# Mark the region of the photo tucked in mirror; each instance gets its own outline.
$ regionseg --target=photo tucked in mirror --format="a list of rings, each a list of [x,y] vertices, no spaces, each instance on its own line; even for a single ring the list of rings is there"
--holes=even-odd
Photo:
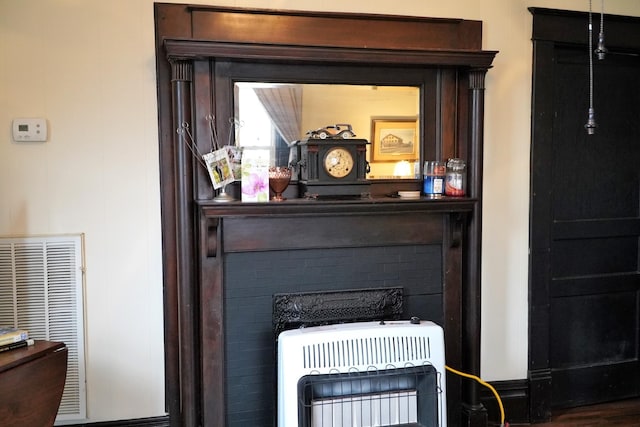
[[[371,168],[367,178],[372,179],[417,178],[421,157],[419,126],[420,102],[420,88],[412,86],[387,86],[320,84],[297,84],[236,82],[235,87],[235,102],[238,125],[236,129],[236,141],[240,147],[261,147],[270,149],[270,165],[275,166],[286,166],[296,161],[295,147],[298,141],[309,136],[309,132],[317,131],[315,137],[331,137],[330,133],[341,133],[336,137],[349,136],[368,140],[367,159]]]

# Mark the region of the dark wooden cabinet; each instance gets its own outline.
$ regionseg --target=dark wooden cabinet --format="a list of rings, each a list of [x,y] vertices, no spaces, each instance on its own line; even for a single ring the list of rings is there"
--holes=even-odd
[[[244,425],[228,416],[242,400],[228,395],[230,369],[242,362],[239,354],[228,354],[235,332],[228,333],[232,319],[239,319],[246,334],[257,333],[252,321],[261,316],[271,291],[291,279],[294,287],[303,285],[295,268],[321,271],[318,260],[343,256],[345,250],[354,258],[353,269],[376,269],[366,258],[373,252],[407,248],[423,257],[413,266],[428,264],[434,269],[419,273],[418,282],[426,284],[411,296],[408,310],[438,320],[445,328],[447,362],[463,371],[480,374],[480,244],[481,238],[484,77],[496,53],[482,50],[480,21],[352,14],[271,11],[165,4],[155,4],[156,27],[164,267],[167,404],[172,426],[194,425],[217,426]],[[429,96],[421,96],[421,152],[425,159],[460,157],[468,163],[468,197],[436,200],[400,200],[384,196],[397,189],[420,190],[421,181],[371,181],[371,200],[289,200],[283,203],[216,203],[207,172],[201,169],[175,130],[184,122],[189,123],[196,134],[206,135],[208,123],[200,119],[211,113],[217,117],[234,117],[233,81],[270,81],[413,85]],[[449,425],[486,426],[486,418],[475,383],[448,376]],[[231,310],[230,298],[243,298],[242,285],[257,275],[271,277],[261,305],[252,304],[247,297]],[[363,273],[346,274],[345,287],[361,287]],[[272,401],[266,399],[255,408],[267,419],[273,413]],[[230,123],[219,119],[216,133],[227,136]],[[263,357],[274,358],[268,343]],[[314,257],[305,265],[299,260],[304,256]],[[279,272],[265,272],[275,263]],[[204,151],[208,141],[196,142]],[[324,28],[328,31],[307,31],[311,28]],[[373,283],[381,274],[368,276]],[[280,264],[282,258],[298,260]],[[250,363],[241,369],[257,368]]]

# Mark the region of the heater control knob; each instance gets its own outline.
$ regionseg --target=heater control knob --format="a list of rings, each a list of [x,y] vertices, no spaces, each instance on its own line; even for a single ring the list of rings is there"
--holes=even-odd
[[[410,322],[412,324],[420,324],[420,318],[416,316],[412,316],[414,317],[411,317]]]

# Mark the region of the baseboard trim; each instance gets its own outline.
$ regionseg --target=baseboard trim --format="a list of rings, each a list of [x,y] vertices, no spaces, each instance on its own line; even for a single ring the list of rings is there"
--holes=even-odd
[[[114,421],[79,424],[68,424],[63,427],[170,427],[170,422],[168,414],[167,416],[156,417],[139,419]]]
[[[548,421],[551,417],[551,395],[552,391],[551,380],[551,368],[544,368],[546,369],[529,370],[530,396],[530,419],[532,423]]]
[[[529,423],[529,382],[525,379],[520,380],[512,380],[491,382],[491,384],[496,390],[500,396],[504,407],[506,420],[511,423]],[[170,427],[170,423],[169,416],[162,416],[142,419],[126,420],[93,423],[77,424],[68,425],[64,427]],[[489,389],[482,387],[480,394],[480,399],[487,411],[488,415],[489,425],[495,425],[499,424],[500,418],[499,406],[495,397]]]
[[[489,383],[497,390],[504,407],[506,421],[510,423],[520,423],[527,424],[530,422],[529,417],[529,383],[526,379],[519,380],[498,381]],[[480,398],[481,402],[487,410],[488,414],[489,425],[499,425],[500,417],[500,411],[498,403],[493,393],[487,387],[481,387]]]

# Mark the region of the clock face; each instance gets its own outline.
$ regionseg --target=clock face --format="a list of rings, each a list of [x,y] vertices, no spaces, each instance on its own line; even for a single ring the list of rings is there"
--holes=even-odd
[[[352,170],[354,165],[354,161],[353,157],[349,151],[342,147],[335,147],[328,150],[324,158],[324,166],[325,170],[331,177],[338,178],[342,178],[348,175]]]

